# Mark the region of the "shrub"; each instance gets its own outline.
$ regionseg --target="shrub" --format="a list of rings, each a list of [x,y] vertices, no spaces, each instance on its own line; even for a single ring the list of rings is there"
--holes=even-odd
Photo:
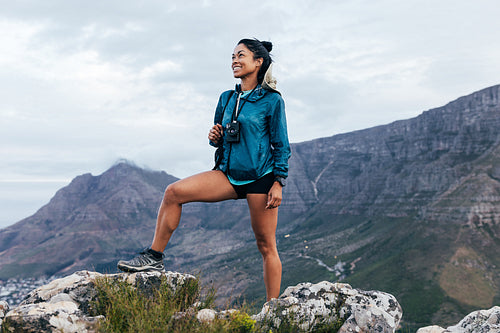
[[[212,322],[206,323],[199,322],[195,315],[200,309],[213,307],[215,296],[215,291],[212,287],[202,296],[198,279],[188,280],[174,291],[163,276],[158,287],[151,289],[147,292],[143,292],[124,281],[115,280],[105,277],[96,280],[96,296],[91,305],[91,315],[96,316],[102,315],[103,317],[98,323],[96,332],[115,332],[119,333],[136,332],[167,332],[180,333],[185,332],[194,333],[198,332],[209,333],[246,333],[259,332],[268,333],[301,332],[300,325],[293,320],[293,313],[281,318],[281,325],[277,328],[270,322],[256,323],[246,311],[244,307],[238,310],[228,311],[224,318],[215,318]],[[315,332],[337,332],[342,323],[340,319],[334,322],[323,323],[315,327]]]

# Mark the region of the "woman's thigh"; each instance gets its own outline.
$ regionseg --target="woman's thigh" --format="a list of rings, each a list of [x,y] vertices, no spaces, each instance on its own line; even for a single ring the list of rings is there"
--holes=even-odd
[[[223,172],[216,170],[204,172],[180,180],[168,186],[167,191],[167,195],[173,195],[178,203],[197,202],[216,202],[231,199],[236,199],[237,195],[233,187]]]
[[[277,226],[278,214],[278,208],[270,209],[266,209],[267,201],[267,194],[263,194],[249,193],[247,196],[247,200],[250,212],[252,228],[257,240],[268,241],[274,241]]]

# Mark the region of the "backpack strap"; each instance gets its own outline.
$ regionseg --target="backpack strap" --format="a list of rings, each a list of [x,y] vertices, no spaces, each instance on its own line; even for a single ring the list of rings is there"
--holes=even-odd
[[[222,144],[218,147],[217,148],[215,154],[215,165],[212,170],[217,170],[221,163],[223,158],[224,153],[223,144]],[[228,104],[234,93],[234,90],[232,90],[227,101],[225,106],[224,106],[222,114],[221,122],[221,124],[224,117],[225,111]]]

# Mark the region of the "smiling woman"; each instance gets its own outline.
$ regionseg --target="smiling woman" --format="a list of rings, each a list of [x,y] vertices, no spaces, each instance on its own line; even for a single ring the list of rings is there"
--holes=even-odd
[[[282,200],[282,191],[288,172],[288,161],[290,154],[284,105],[281,95],[275,88],[275,81],[270,72],[272,43],[243,38],[236,46],[232,55],[231,66],[234,77],[242,81],[234,89],[222,93],[215,111],[214,124],[210,130],[208,137],[211,146],[217,147],[218,159],[214,169],[177,181],[167,187],[159,210],[154,238],[150,247],[131,260],[123,260],[118,263],[118,268],[124,271],[133,272],[164,269],[163,253],[173,233],[179,225],[183,204],[191,202],[215,202],[232,199],[246,199],[249,207],[251,224],[259,250],[263,260],[263,275],[267,299],[277,298],[280,292],[282,268],[276,245],[275,236],[278,218],[278,209]]]

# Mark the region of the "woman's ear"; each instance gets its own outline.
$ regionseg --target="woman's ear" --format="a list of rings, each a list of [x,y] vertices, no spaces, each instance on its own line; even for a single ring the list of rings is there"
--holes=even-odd
[[[256,61],[259,63],[257,65],[258,67],[262,66],[263,62],[263,58],[260,58]]]

